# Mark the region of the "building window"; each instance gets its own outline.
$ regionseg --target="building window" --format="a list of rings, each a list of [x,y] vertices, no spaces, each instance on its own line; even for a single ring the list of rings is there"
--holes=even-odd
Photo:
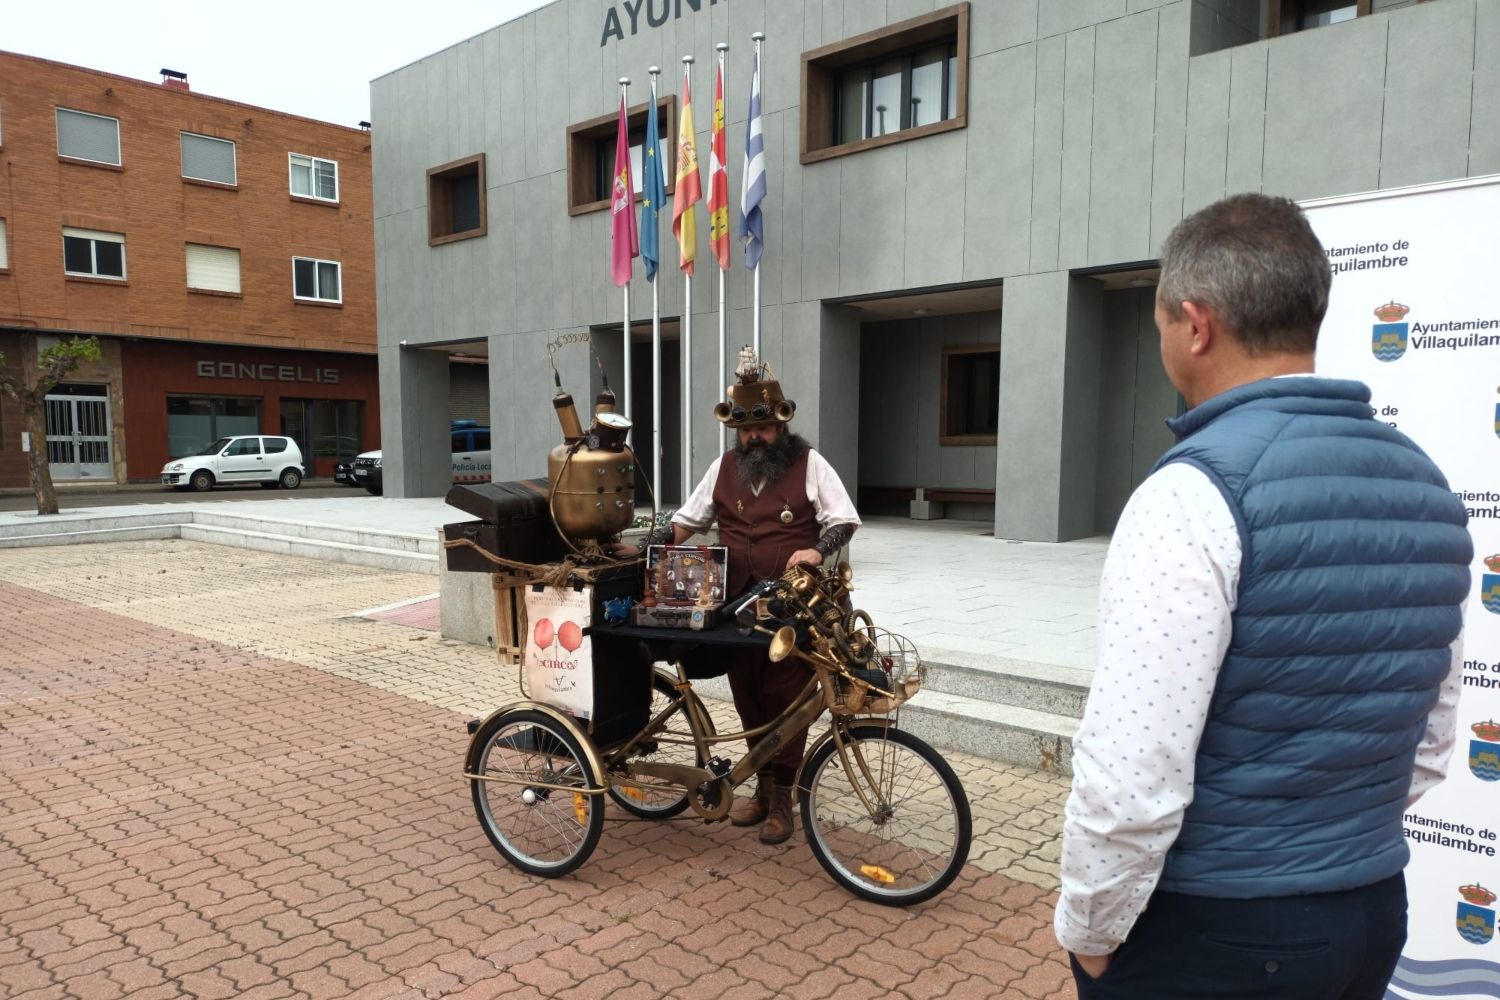
[[[1345,0],[1270,0],[1267,15],[1267,35],[1271,37],[1339,23],[1371,14],[1371,0],[1359,0],[1352,2]]]
[[[68,158],[117,166],[121,165],[119,122],[116,118],[61,108],[56,108],[56,123],[59,155]]]
[[[241,290],[240,281],[240,250],[232,248],[194,244],[187,244],[185,249],[187,284],[188,289],[238,294]]]
[[[294,298],[304,300],[341,303],[340,263],[333,261],[293,257]]]
[[[956,101],[956,44],[939,43],[922,49],[847,68],[839,73],[836,80],[835,145],[854,142],[951,119]]]
[[[484,235],[487,231],[487,214],[485,168],[485,155],[481,153],[427,170],[428,191],[429,245],[435,245]]]
[[[169,396],[167,400],[167,421],[169,457],[173,459],[205,453],[211,444],[223,438],[241,435],[253,435],[259,432],[259,400],[251,398],[219,397],[208,398]]]
[[[568,128],[568,183],[570,216],[608,209],[613,181],[618,110]],[[675,189],[675,165],[676,121],[675,94],[658,98],[659,157],[663,167],[665,192],[670,195]],[[627,126],[634,194],[638,197],[641,190],[643,170],[642,165],[648,105],[643,103],[627,110]]]
[[[966,126],[969,5],[965,2],[803,54],[801,160],[803,164]]]
[[[126,276],[124,234],[69,228],[63,228],[63,241],[65,273],[69,275],[123,280]]]
[[[181,132],[181,168],[183,177],[219,183],[232,186],[237,185],[236,154],[236,144],[232,141],[209,137],[186,132]]]
[[[362,435],[363,425],[363,402],[352,400],[321,400],[283,397],[280,404],[280,433],[297,441],[305,460],[326,459],[330,461],[350,460],[364,450]]]
[[[941,422],[940,445],[994,444],[997,437],[1000,359],[999,344],[947,346],[943,352],[942,375],[940,394]]]
[[[323,159],[292,153],[289,157],[291,195],[333,202],[338,202],[338,170],[336,161]]]
[[[0,217],[0,271],[8,270],[9,266],[8,255],[8,237],[6,220]]]

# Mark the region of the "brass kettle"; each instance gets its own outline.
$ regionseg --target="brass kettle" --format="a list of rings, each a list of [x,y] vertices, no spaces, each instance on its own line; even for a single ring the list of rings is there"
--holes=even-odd
[[[580,423],[571,396],[561,391],[553,398],[565,440],[550,451],[548,458],[548,477],[552,485],[550,501],[552,516],[561,534],[571,539],[601,539],[618,534],[631,527],[635,514],[635,458],[626,441],[632,423],[625,417],[613,411],[613,394],[606,389],[597,400],[593,422],[585,432]]]

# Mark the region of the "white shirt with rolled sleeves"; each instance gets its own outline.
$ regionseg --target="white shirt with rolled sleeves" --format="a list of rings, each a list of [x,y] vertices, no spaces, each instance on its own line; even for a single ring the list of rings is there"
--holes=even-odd
[[[1116,526],[1101,579],[1098,621],[1098,659],[1084,717],[1073,744],[1073,786],[1066,805],[1060,870],[1062,890],[1054,918],[1054,932],[1065,950],[1084,955],[1110,954],[1126,938],[1154,890],[1193,796],[1195,758],[1222,661],[1230,640],[1242,555],[1238,531],[1228,504],[1204,471],[1178,462],[1151,475],[1132,496]],[[1453,745],[1462,669],[1462,636],[1452,646],[1452,664],[1418,750],[1408,805],[1442,780]]]
[[[813,504],[818,525],[822,529],[844,524],[859,526],[861,522],[854,505],[841,481],[829,462],[814,449],[809,449],[805,488],[808,499]],[[713,462],[688,499],[673,516],[672,522],[698,532],[706,530],[716,518],[712,498],[724,456],[720,457]],[[764,487],[764,483],[752,485],[752,492],[758,496]]]

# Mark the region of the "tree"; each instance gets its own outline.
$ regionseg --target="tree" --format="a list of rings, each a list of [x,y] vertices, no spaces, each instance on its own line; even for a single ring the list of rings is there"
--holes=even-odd
[[[58,514],[59,510],[46,447],[45,398],[58,383],[69,376],[83,363],[100,361],[102,355],[96,337],[86,337],[61,341],[35,352],[35,366],[28,365],[26,356],[29,352],[23,344],[21,370],[19,376],[0,371],[0,391],[19,402],[29,436],[28,469],[39,515]],[[5,366],[5,356],[0,352],[0,370]]]

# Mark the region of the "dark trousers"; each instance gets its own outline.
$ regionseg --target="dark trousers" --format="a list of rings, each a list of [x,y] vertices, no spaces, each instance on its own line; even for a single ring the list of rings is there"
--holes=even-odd
[[[772,721],[794,702],[810,679],[810,671],[795,658],[775,664],[768,660],[764,651],[756,649],[741,649],[731,655],[728,677],[736,708],[745,729],[752,729]],[[786,740],[782,748],[760,772],[763,778],[768,776],[780,785],[793,786],[806,746],[807,732],[805,728]],[[748,738],[749,747],[753,749],[764,736]]]
[[[1205,998],[1275,998],[1279,1000],[1382,1000],[1407,937],[1406,890],[1402,874],[1372,885],[1335,893],[1244,900],[1212,898],[1157,891],[1099,980],[1091,979],[1074,960],[1072,968],[1080,1000],[1201,1000]]]

